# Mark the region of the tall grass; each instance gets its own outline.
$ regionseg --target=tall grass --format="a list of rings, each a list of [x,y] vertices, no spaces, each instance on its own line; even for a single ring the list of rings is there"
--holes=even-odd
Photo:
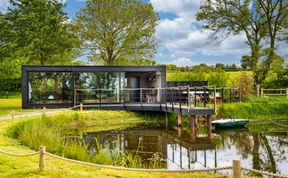
[[[100,149],[94,154],[88,152],[88,146],[82,140],[71,141],[67,141],[66,136],[71,135],[77,135],[79,138],[85,130],[93,129],[93,131],[110,130],[108,129],[124,128],[141,124],[148,124],[157,125],[162,123],[157,120],[161,119],[159,114],[153,114],[149,117],[149,113],[141,113],[143,114],[121,111],[97,111],[91,112],[91,111],[83,114],[75,113],[70,115],[50,116],[43,116],[39,118],[20,122],[8,129],[8,136],[19,140],[21,144],[36,150],[42,145],[46,146],[47,151],[58,155],[73,159],[89,162],[101,164],[119,165],[129,167],[155,167],[157,164],[144,164],[143,162],[137,153],[126,153],[122,154],[116,153],[110,154],[109,150]]]
[[[247,100],[247,101],[239,103],[235,103],[225,104],[224,105],[219,107],[217,111],[220,116],[234,116],[243,118],[256,119],[262,119],[283,118],[287,119],[288,117],[288,99],[284,98],[260,98],[252,97]]]

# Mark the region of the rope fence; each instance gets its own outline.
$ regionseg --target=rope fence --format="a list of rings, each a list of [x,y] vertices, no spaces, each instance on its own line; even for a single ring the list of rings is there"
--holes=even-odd
[[[10,156],[23,157],[33,156],[39,154],[39,171],[41,172],[45,171],[45,155],[49,156],[56,159],[62,160],[68,162],[73,163],[101,168],[119,170],[127,171],[148,172],[152,172],[173,173],[186,173],[205,172],[229,170],[233,169],[233,178],[240,178],[241,176],[241,172],[244,171],[248,171],[268,176],[282,178],[288,178],[288,176],[281,175],[264,171],[253,169],[252,169],[241,167],[241,162],[238,160],[233,160],[233,162],[232,166],[220,167],[215,168],[193,169],[188,170],[188,169],[179,170],[157,169],[132,168],[123,167],[108,165],[104,165],[86,162],[71,159],[63,157],[47,152],[46,151],[46,147],[44,146],[40,146],[38,152],[34,152],[29,154],[18,154],[10,153],[3,151],[0,150],[0,153],[5,154]]]
[[[82,104],[71,107],[67,108],[51,109],[46,109],[44,106],[42,109],[35,112],[24,113],[22,112],[17,112],[14,110],[7,115],[5,116],[0,117],[0,121],[14,119],[18,118],[22,118],[32,116],[48,115],[53,114],[64,112],[70,112],[71,110],[78,109],[82,111],[83,109],[83,104],[81,103]]]

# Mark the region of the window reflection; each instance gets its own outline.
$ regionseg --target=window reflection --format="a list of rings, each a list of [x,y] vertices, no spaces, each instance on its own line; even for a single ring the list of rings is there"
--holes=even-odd
[[[76,73],[75,76],[75,87],[77,103],[81,102],[86,103],[116,103],[123,102],[123,91],[125,83],[125,73],[123,72],[89,72],[87,73]]]
[[[72,103],[73,99],[73,88],[72,73],[64,72],[29,72],[28,74],[29,84],[28,82],[29,92],[28,94],[29,98],[29,102],[32,104],[54,103]]]

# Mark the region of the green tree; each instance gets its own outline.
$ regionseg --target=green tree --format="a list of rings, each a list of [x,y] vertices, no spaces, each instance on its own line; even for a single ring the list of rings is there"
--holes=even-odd
[[[287,21],[287,6],[288,2],[285,0],[243,0],[220,0],[214,1],[206,0],[201,6],[200,11],[197,15],[197,20],[205,20],[203,27],[214,31],[213,36],[217,39],[222,39],[228,36],[239,34],[243,32],[246,36],[246,42],[249,46],[251,50],[250,58],[245,57],[246,64],[249,64],[251,69],[254,73],[254,78],[255,84],[263,82],[267,76],[276,54],[275,52],[276,40],[283,31],[283,26],[286,18]],[[262,44],[268,39],[270,45],[268,49],[263,47]]]
[[[88,0],[85,8],[81,10],[77,16],[77,20],[81,26],[80,33],[82,40],[86,42],[83,47],[90,52],[89,59],[98,63],[106,65],[114,65],[126,63],[127,60],[140,59],[149,59],[156,53],[157,41],[155,38],[155,30],[158,20],[157,14],[155,13],[151,4],[146,4],[138,0]]]
[[[5,14],[5,20],[11,33],[8,40],[9,44],[14,44],[8,47],[14,53],[10,55],[15,59],[21,59],[21,63],[28,64],[38,64],[42,65],[53,64],[64,64],[71,63],[75,53],[75,47],[80,44],[80,42],[73,30],[76,26],[69,22],[67,15],[63,11],[64,5],[57,0],[10,0],[11,7],[8,10],[7,14]]]

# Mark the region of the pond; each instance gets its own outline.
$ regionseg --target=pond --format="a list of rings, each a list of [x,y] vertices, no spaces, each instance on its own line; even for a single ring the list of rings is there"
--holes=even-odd
[[[252,133],[246,128],[230,130],[214,130],[211,140],[202,136],[192,139],[189,134],[180,130],[168,130],[161,128],[134,128],[125,130],[116,130],[90,133],[86,133],[84,137],[85,142],[89,147],[89,151],[92,153],[96,152],[100,142],[102,149],[106,149],[112,152],[124,152],[137,153],[144,161],[148,162],[156,159],[160,161],[163,167],[171,170],[188,169],[211,168],[216,167],[231,166],[233,160],[241,160],[242,167],[261,169],[278,173],[282,175],[288,175],[288,136],[287,132],[263,133],[256,132]]]

